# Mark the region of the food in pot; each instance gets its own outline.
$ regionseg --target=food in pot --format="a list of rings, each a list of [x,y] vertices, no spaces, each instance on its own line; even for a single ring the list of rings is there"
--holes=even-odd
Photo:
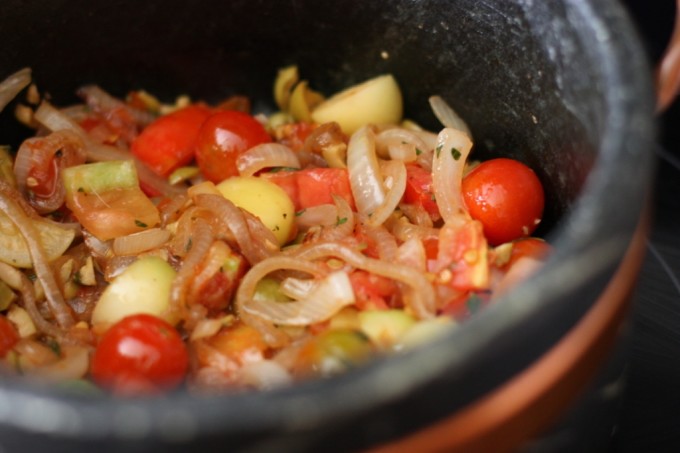
[[[324,99],[292,67],[281,69],[273,87],[278,113],[252,115],[248,98],[233,97],[214,105],[185,98],[169,106],[144,91],[134,91],[122,100],[93,85],[77,90],[84,103],[59,109],[37,95],[33,84],[28,98],[18,100],[17,118],[36,132],[13,152],[3,148],[0,163],[0,357],[10,372],[69,382],[86,380],[118,395],[145,395],[185,388],[202,391],[273,388],[303,379],[333,375],[361,365],[377,355],[408,350],[445,333],[535,270],[550,250],[546,242],[531,236],[541,219],[544,197],[539,177],[521,162],[505,158],[473,163],[469,158],[473,145],[469,127],[439,96],[430,98],[431,105],[445,127],[436,134],[402,118],[402,95],[394,76],[382,75]],[[30,70],[22,70],[0,84],[0,108],[5,106],[31,83]]]

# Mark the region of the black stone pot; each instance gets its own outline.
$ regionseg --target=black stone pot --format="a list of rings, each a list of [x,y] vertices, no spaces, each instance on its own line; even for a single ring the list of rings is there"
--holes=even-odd
[[[618,2],[601,0],[557,1],[425,0],[268,2],[263,0],[207,1],[150,1],[110,0],[106,2],[3,0],[0,10],[0,77],[26,66],[32,67],[39,86],[60,106],[73,101],[76,87],[93,82],[120,96],[132,88],[144,88],[168,100],[183,92],[198,98],[217,99],[236,92],[255,98],[255,111],[272,109],[271,86],[277,69],[295,62],[314,87],[327,94],[380,73],[394,73],[403,89],[407,115],[430,129],[438,126],[427,105],[428,95],[441,94],[471,124],[476,142],[475,158],[510,155],[535,168],[547,190],[545,220],[539,232],[555,245],[555,253],[541,272],[446,338],[412,353],[382,360],[337,378],[304,383],[278,391],[197,398],[181,393],[155,399],[127,401],[104,397],[80,397],[6,378],[0,384],[0,446],[12,451],[153,451],[195,448],[236,451],[346,451],[385,445],[389,448],[447,420],[456,420],[538,364],[576,330],[616,286],[616,307],[624,307],[636,272],[643,214],[652,173],[653,103],[649,69],[630,23]],[[480,449],[492,437],[497,449],[512,449],[548,427],[587,386],[608,353],[622,319],[618,310],[597,346],[600,355],[573,362],[578,379],[542,413],[523,415],[531,427],[503,435],[508,420],[461,443],[455,423],[447,435],[419,449]],[[0,119],[0,141],[17,142],[24,133],[6,111]]]

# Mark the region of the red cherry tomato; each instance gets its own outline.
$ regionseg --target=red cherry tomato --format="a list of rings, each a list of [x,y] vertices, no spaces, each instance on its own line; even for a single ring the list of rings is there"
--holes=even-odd
[[[181,383],[188,369],[188,354],[186,346],[175,328],[162,319],[146,314],[138,314],[126,317],[109,328],[102,337],[93,355],[91,371],[94,381],[103,387],[110,389],[115,393],[123,395],[135,395],[174,388]]]
[[[541,239],[533,237],[523,238],[513,241],[511,254],[508,262],[504,267],[508,269],[522,257],[528,257],[540,260],[546,259],[551,250],[551,247],[548,243]]]
[[[166,176],[176,169],[193,161],[195,142],[202,125],[212,113],[208,107],[201,105],[191,105],[159,118],[145,128],[137,138],[133,141],[131,149],[132,153],[151,168],[154,172],[162,176]]]
[[[242,153],[254,146],[272,141],[270,137],[262,125],[250,115],[237,111],[223,111],[214,114],[208,118],[201,128],[197,138],[195,151],[197,163],[205,177],[212,182],[218,183],[229,177],[238,175],[236,160]]]
[[[4,316],[0,315],[0,358],[4,358],[6,355],[19,340],[19,336],[17,331],[13,324]]]
[[[485,235],[490,244],[496,245],[530,235],[534,231],[541,219],[544,206],[544,191],[539,179],[530,168],[518,161],[506,158],[499,158],[484,162],[472,170],[463,180],[462,187],[464,201],[471,216],[483,224]]]

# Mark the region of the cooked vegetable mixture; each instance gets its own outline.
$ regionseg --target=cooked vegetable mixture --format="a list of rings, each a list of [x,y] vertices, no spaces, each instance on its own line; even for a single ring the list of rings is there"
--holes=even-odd
[[[83,103],[58,109],[31,82],[31,70],[23,69],[0,83],[0,110],[16,97],[15,118],[36,132],[16,149],[0,147],[0,356],[5,372],[66,382],[80,382],[124,396],[151,395],[183,388],[193,392],[275,388],[298,380],[341,373],[378,355],[409,349],[449,330],[541,266],[550,246],[531,236],[543,216],[543,187],[534,172],[519,161],[503,158],[478,163],[468,159],[474,143],[467,125],[438,95],[429,100],[444,128],[435,134],[403,118],[401,90],[392,75],[381,75],[325,99],[292,66],[280,70],[273,87],[277,113],[252,115],[249,99],[235,95],[215,105],[182,97],[167,105],[145,91],[133,91],[119,100],[93,84],[76,91]]]

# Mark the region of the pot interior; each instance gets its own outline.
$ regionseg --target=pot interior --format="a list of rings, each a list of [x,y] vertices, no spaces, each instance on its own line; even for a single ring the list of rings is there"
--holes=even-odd
[[[255,113],[273,111],[272,84],[278,68],[295,63],[313,88],[327,95],[379,74],[394,73],[404,95],[406,116],[434,131],[440,127],[429,108],[427,98],[438,93],[470,124],[475,141],[474,160],[506,155],[524,161],[537,172],[546,189],[546,209],[542,225],[536,233],[559,243],[558,255],[564,259],[575,253],[561,235],[584,192],[588,195],[580,217],[588,216],[597,204],[608,203],[611,211],[621,212],[616,228],[629,237],[637,220],[644,195],[633,193],[635,186],[646,187],[649,171],[642,149],[629,152],[628,161],[616,163],[615,153],[626,153],[650,137],[651,107],[645,64],[633,39],[622,35],[618,43],[598,41],[597,32],[613,33],[612,24],[631,30],[615,2],[605,2],[601,11],[590,10],[590,1],[576,7],[569,2],[443,0],[363,2],[318,1],[270,2],[259,0],[172,2],[114,0],[100,3],[81,0],[43,2],[4,0],[0,15],[0,65],[3,77],[22,67],[31,66],[38,86],[49,94],[56,106],[76,102],[74,91],[81,85],[95,83],[119,97],[132,89],[144,89],[169,102],[181,93],[212,102],[236,93],[252,97]],[[630,97],[639,97],[639,111],[629,144],[619,149],[624,124],[611,122],[614,90],[619,90],[623,116],[630,115]],[[475,391],[479,395],[537,356],[568,327],[568,323],[551,332],[544,343],[535,324],[538,347]],[[16,144],[27,134],[6,111],[0,118],[1,141]],[[619,188],[627,201],[605,196],[605,187],[617,171],[629,181]],[[594,215],[579,248],[587,245],[607,228],[602,218]],[[430,419],[464,404],[470,398],[445,399],[441,409],[430,411]],[[585,292],[570,317],[573,323],[591,302]],[[598,191],[588,191],[589,177],[596,168],[602,183]],[[310,384],[316,394],[332,394],[333,383]],[[264,402],[255,400],[237,407],[266,411]],[[465,381],[466,371],[457,365],[452,371],[460,382]],[[606,152],[608,165],[622,165],[621,169],[597,167]],[[475,332],[463,329],[459,334],[474,343]],[[549,291],[542,295],[548,303],[553,299]],[[630,55],[627,69],[622,56]]]

